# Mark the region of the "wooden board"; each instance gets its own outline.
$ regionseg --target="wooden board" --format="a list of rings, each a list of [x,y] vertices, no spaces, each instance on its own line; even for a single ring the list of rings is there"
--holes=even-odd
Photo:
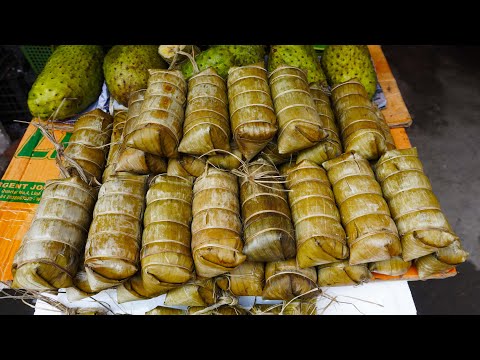
[[[387,106],[382,112],[388,124],[391,128],[400,127],[407,127],[411,125],[413,120],[406,106],[396,82],[380,45],[368,45],[377,74],[378,80],[384,92],[387,102]]]

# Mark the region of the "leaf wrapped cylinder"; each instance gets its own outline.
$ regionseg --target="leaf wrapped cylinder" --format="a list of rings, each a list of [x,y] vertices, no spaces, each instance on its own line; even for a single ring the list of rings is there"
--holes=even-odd
[[[282,184],[279,180],[280,176],[275,167],[261,159],[253,163],[246,165],[245,176],[240,178],[240,196],[244,226],[244,242],[243,253],[247,256],[248,260],[264,262],[290,259],[296,255],[296,246],[293,226],[286,192]]]
[[[105,169],[102,176],[102,182],[105,182],[106,179],[115,173],[115,171],[120,154],[122,146],[121,147],[123,130],[125,126],[126,122],[127,115],[127,111],[123,110],[116,112],[114,116],[112,133],[110,141],[110,145],[107,160]]]
[[[376,273],[392,276],[397,276],[404,275],[410,268],[413,262],[409,261],[404,261],[401,256],[397,256],[390,259],[376,262],[369,264],[369,270]]]
[[[229,273],[221,276],[216,280],[218,285],[222,290],[229,291],[236,296],[262,296],[262,294],[265,278],[265,264],[260,262],[246,261],[233,270]]]
[[[73,285],[72,281],[77,271],[87,238],[88,231],[92,218],[92,213],[97,196],[97,192],[76,176],[64,179],[52,180],[46,182],[42,196],[30,226],[13,260],[12,271],[14,277],[12,287],[43,291],[69,287]]]
[[[278,144],[278,150],[280,154],[290,154],[314,146],[328,135],[323,129],[323,122],[317,112],[315,102],[310,91],[305,72],[298,68],[284,65],[280,66],[269,75],[269,79],[275,111],[279,123]]]
[[[357,285],[373,280],[373,276],[369,270],[367,264],[354,265],[350,265],[348,260],[338,262],[325,264],[318,267],[318,285],[322,287],[338,286]]]
[[[335,121],[334,114],[330,104],[330,100],[323,87],[317,83],[310,84],[310,91],[312,94],[316,106],[317,112],[321,119],[324,127],[324,131],[328,134],[327,138],[310,148],[300,151],[297,157],[297,164],[303,160],[309,160],[319,165],[326,161],[334,158],[342,154],[342,147],[339,135],[339,131]]]
[[[183,76],[180,71],[156,70],[149,70],[150,74],[144,100],[141,107],[140,114],[133,123],[128,124],[130,132],[125,137],[125,142],[126,146],[135,148],[151,154],[169,158],[178,156],[178,146],[181,140],[184,117],[184,106],[186,99],[187,84]]]
[[[365,95],[365,90],[362,84],[354,80],[335,86],[332,90],[332,98],[337,119],[340,127],[343,146],[345,152],[355,152],[368,160],[376,160],[387,151],[387,146],[384,129],[371,103]]]
[[[196,179],[193,190],[194,195],[192,209],[193,215],[192,228],[192,250],[197,276],[210,278],[230,271],[245,261],[246,257],[242,252],[243,248],[243,242],[241,236],[242,230],[240,218],[240,207],[238,197],[238,184],[236,176],[227,172],[222,171],[209,167],[201,176]]]
[[[414,261],[419,275],[420,279],[425,279],[432,276],[446,273],[454,268],[458,265],[466,261],[469,255],[467,251],[464,250],[459,240],[455,240],[452,244],[444,248],[439,249],[436,253],[430,254],[419,258]]]
[[[310,161],[305,160],[287,170],[286,186],[289,191],[288,196],[295,228],[297,244],[297,260],[299,267],[304,268],[339,261],[348,258],[349,250],[346,241],[346,234],[340,222],[340,216],[328,178],[324,169]]]
[[[343,225],[346,231],[350,253],[349,263],[352,265],[387,260],[394,256],[399,256],[402,252],[402,247],[398,236],[398,232],[390,213],[389,208],[383,196],[381,189],[367,160],[355,153],[346,153],[321,165],[327,170],[328,177],[333,187],[335,199],[340,211]]]
[[[166,172],[167,166],[165,159],[160,156],[148,153],[138,149],[126,146],[123,142],[121,149],[115,172],[129,172],[142,175],[151,174],[155,175]],[[128,112],[123,134],[122,137],[122,142],[131,134],[140,114],[141,108],[143,103],[146,90],[142,89],[134,92],[130,95]]]
[[[230,132],[230,127],[228,109],[227,89],[225,82],[216,72],[213,68],[209,68],[190,78],[188,85],[188,89],[187,105],[183,130],[183,136],[178,149],[179,152],[195,155],[202,155],[206,153],[215,154],[215,149],[229,150]]]
[[[195,278],[197,279],[193,280],[182,286],[169,291],[165,298],[164,305],[169,306],[208,306],[213,304],[217,301],[218,293],[218,289],[215,283],[215,279]]]
[[[95,109],[79,117],[75,123],[72,135],[69,141],[69,144],[64,153],[68,157],[75,161],[82,169],[89,183],[95,180],[100,183],[105,166],[108,149],[108,144],[111,138],[112,130],[113,117],[99,109]],[[64,165],[67,171],[73,175],[80,175],[77,168],[66,160]]]
[[[438,200],[434,194],[428,177],[424,174],[422,164],[418,157],[416,147],[411,149],[391,150],[379,159],[375,167],[375,172],[389,205],[393,217],[395,221],[401,238],[403,249],[403,260],[408,261],[433,253],[452,244],[458,237],[453,231],[441,209]]]
[[[100,188],[98,200],[95,206],[92,223],[89,232],[85,253],[85,267],[91,288],[96,291],[115,286],[134,275],[139,268],[139,259],[142,231],[142,217],[145,205],[146,176],[123,173],[119,173],[109,178]]]
[[[237,143],[239,149],[247,160],[251,159],[262,150],[275,135],[277,131],[277,121],[274,110],[268,80],[267,73],[263,63],[258,63],[252,65],[240,67],[231,67],[228,73],[228,94],[231,128],[235,142]]]
[[[266,300],[284,300],[288,301],[298,296],[305,300],[310,298],[317,297],[321,292],[317,285],[317,270],[313,267],[301,269],[296,263],[296,259],[290,259],[285,261],[271,262],[266,264],[265,273],[265,285],[262,297]]]

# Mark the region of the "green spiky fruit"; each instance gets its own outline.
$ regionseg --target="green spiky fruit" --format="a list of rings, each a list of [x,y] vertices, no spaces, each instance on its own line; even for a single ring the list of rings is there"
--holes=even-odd
[[[158,45],[115,45],[108,52],[104,60],[103,69],[107,86],[113,98],[122,105],[128,106],[128,100],[131,92],[146,88],[149,75],[148,69],[152,69],[167,68],[167,63],[158,55]]]
[[[32,86],[28,95],[28,106],[32,115],[39,118],[46,119],[52,116],[56,119],[65,119],[82,111],[98,98],[102,88],[103,80],[102,64],[103,56],[102,46],[90,45],[61,45],[56,48]]]
[[[318,82],[322,85],[327,85],[326,77],[322,69],[317,55],[313,46],[314,45],[272,45],[269,56],[268,67],[269,72],[271,72],[281,65],[284,64],[300,68],[307,72],[307,78],[309,83]]]
[[[356,78],[359,82],[363,84],[370,98],[372,98],[376,90],[377,84],[377,79],[375,69],[371,59],[370,53],[366,45],[330,45],[325,49],[321,59],[321,63],[327,77],[328,82],[332,86]]]
[[[228,75],[228,70],[234,66],[243,66],[261,61],[264,59],[265,52],[263,46],[259,45],[217,45],[209,48],[196,56],[195,59],[200,71],[202,71],[209,67],[213,67],[219,75],[226,79]],[[188,60],[182,67],[181,70],[187,81],[194,73],[193,64]]]

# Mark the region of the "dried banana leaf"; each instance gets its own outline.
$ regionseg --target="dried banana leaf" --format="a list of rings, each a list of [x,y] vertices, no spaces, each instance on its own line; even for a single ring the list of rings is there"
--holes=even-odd
[[[72,135],[64,154],[75,161],[82,169],[90,184],[94,178],[97,182],[101,181],[106,161],[108,149],[108,144],[111,138],[113,118],[110,114],[106,113],[99,109],[95,109],[79,117],[75,123]],[[78,171],[70,162],[65,161],[64,168],[72,175],[79,175]]]
[[[146,312],[145,315],[187,315],[189,311],[184,310],[166,307],[161,306],[157,306],[157,307],[151,310]]]
[[[340,215],[336,206],[334,196],[328,179],[324,169],[313,162],[305,160],[287,170],[286,186],[289,191],[288,196],[295,228],[297,247],[297,260],[299,267],[304,268],[347,259],[349,255],[349,251],[346,241],[346,234],[340,222]]]
[[[12,266],[13,280],[12,288],[19,288],[44,291],[73,286],[73,279],[77,271],[82,253],[84,249],[89,227],[92,219],[92,213],[97,196],[97,192],[76,176],[64,179],[52,180],[46,182],[41,199],[31,223],[30,227],[23,239],[20,247],[15,255]]]
[[[299,152],[297,158],[297,164],[304,160],[309,160],[319,165],[320,165],[325,161],[332,159],[342,154],[342,147],[337,126],[335,120],[334,114],[330,105],[330,99],[322,86],[317,83],[310,84],[310,91],[314,99],[318,115],[319,115],[322,121],[324,129],[328,136],[320,142],[312,147]]]
[[[447,272],[454,268],[455,266],[465,262],[469,255],[469,253],[464,250],[459,240],[455,240],[451,245],[440,249],[435,253],[424,256],[415,260],[415,264],[417,268],[420,279],[425,279],[434,275],[442,274]]]
[[[192,250],[196,271],[199,276],[210,278],[230,271],[245,261],[246,257],[242,252],[243,246],[241,235],[242,226],[239,215],[240,211],[238,196],[238,183],[235,175],[209,167],[201,176],[196,179],[193,190],[194,196],[193,200],[192,243]]]
[[[149,70],[150,75],[144,101],[143,101],[139,116],[131,124],[131,131],[125,137],[125,142],[126,146],[135,148],[151,154],[169,158],[178,156],[178,147],[182,134],[182,130],[184,118],[184,106],[186,99],[186,94],[187,84],[181,72],[177,70],[173,71],[163,70],[153,70]]]
[[[77,273],[73,279],[73,286],[66,288],[66,294],[68,302],[73,302],[95,295],[97,292],[93,290],[90,286],[84,265],[84,259],[82,255]]]
[[[149,296],[157,296],[185,283],[193,277],[194,264],[190,248],[191,238],[190,226],[192,218],[192,187],[193,183],[189,180],[173,176],[159,175],[153,179],[146,197],[147,204],[144,216],[144,227],[141,254],[141,268],[144,287]]]
[[[139,257],[142,233],[141,228],[142,217],[145,205],[146,181],[148,177],[125,173],[119,173],[109,178],[100,188],[98,200],[95,206],[92,223],[90,227],[85,253],[85,267],[91,288],[96,291],[115,286],[119,284],[135,274],[139,267]]]
[[[451,228],[440,207],[438,200],[434,194],[428,177],[424,174],[422,164],[418,156],[416,148],[411,149],[391,150],[379,159],[375,167],[375,173],[382,187],[384,195],[387,200],[393,217],[395,221],[401,238],[403,250],[403,260],[408,261],[430,254],[450,245],[458,238]]]
[[[113,127],[108,155],[105,169],[102,176],[102,182],[105,182],[107,178],[115,173],[115,169],[121,152],[122,136],[123,130],[125,126],[126,122],[127,115],[127,111],[122,110],[115,113],[113,121]]]
[[[249,310],[252,315],[279,315],[283,308],[283,303],[279,304],[256,304]]]
[[[228,73],[228,95],[231,127],[234,139],[246,160],[250,160],[264,148],[275,135],[277,131],[277,120],[276,118],[268,82],[267,72],[263,62],[255,64],[241,67],[231,67]]]
[[[354,265],[385,260],[401,255],[402,249],[397,230],[379,184],[375,179],[373,172],[368,161],[356,153],[346,153],[321,165],[327,170],[328,177],[333,187],[335,199],[340,211],[342,222],[346,231],[350,253],[349,265]]]
[[[145,175],[150,174],[155,175],[165,173],[167,169],[167,164],[165,159],[160,156],[151,154],[137,149],[128,147],[124,144],[122,144],[119,156],[115,170],[117,172],[129,172],[141,175]],[[135,124],[139,116],[144,99],[146,90],[142,89],[132,93],[129,99],[129,106],[127,114],[126,124],[122,136],[122,141],[132,133]]]
[[[368,96],[363,96],[361,89],[364,86],[354,81],[350,81],[337,85],[332,90],[332,97],[334,104],[335,111],[340,128],[343,145],[345,152],[355,152],[368,160],[376,160],[387,151],[387,145],[385,137],[385,133],[380,120],[377,116],[372,104],[368,99]]]
[[[396,149],[396,147],[392,134],[391,134],[389,125],[387,123],[383,114],[376,104],[372,103],[373,108],[377,116],[378,121],[381,128],[383,132],[385,139],[387,150],[391,150]]]
[[[371,272],[393,276],[399,276],[404,274],[410,269],[411,265],[411,261],[404,261],[399,255],[390,259],[382,261],[371,263],[368,265]]]
[[[262,262],[286,260],[296,256],[296,245],[290,210],[288,203],[287,195],[278,172],[275,167],[263,159],[259,159],[255,162],[248,164],[244,167],[244,176],[240,178],[240,197],[242,212],[244,235],[244,242],[243,252],[247,257],[249,261],[257,261]]]
[[[267,304],[255,304],[250,310],[251,315],[316,315],[317,309],[316,305],[317,299],[313,298],[314,299],[302,300],[296,300],[273,305]]]
[[[148,294],[145,288],[143,280],[141,274],[141,272],[137,272],[136,274],[120,284],[116,287],[117,293],[117,303],[120,304],[127,302],[141,300],[145,300],[151,298],[150,294]]]
[[[276,115],[279,123],[278,146],[278,150],[280,154],[289,154],[312,147],[329,135],[323,129],[323,124],[322,120],[317,112],[316,105],[310,90],[305,72],[298,68],[286,65],[282,65],[269,74],[269,82],[271,89]]]
[[[215,280],[213,279],[197,278],[187,284],[169,291],[165,298],[164,305],[171,306],[208,306],[216,303],[219,294],[215,284]]]
[[[205,170],[206,166],[204,159],[188,155],[183,155],[177,159],[169,159],[167,171],[167,174],[171,176],[177,176],[186,179],[188,179],[193,182],[195,178],[201,176]]]
[[[322,287],[356,285],[364,283],[373,280],[373,276],[369,270],[367,264],[353,265],[349,265],[349,260],[322,265],[318,267],[318,285]]]
[[[224,153],[220,152],[216,155],[212,155],[208,157],[208,163],[215,167],[222,169],[229,170],[237,169],[241,166],[243,161],[242,156],[243,156],[238,147],[237,143],[233,141],[230,144],[230,151]]]
[[[240,265],[229,273],[221,276],[216,280],[217,285],[223,290],[231,292],[234,296],[262,296],[263,287],[265,279],[264,263],[250,261],[246,261]]]
[[[292,154],[280,154],[278,150],[277,141],[278,140],[274,139],[268,143],[262,151],[258,154],[257,159],[261,158],[266,160],[270,163],[276,166],[283,164],[287,162],[292,161],[293,157]]]
[[[266,264],[265,273],[266,281],[262,297],[266,300],[284,300],[288,301],[300,296],[305,300],[311,298],[316,297],[322,292],[317,286],[317,273],[315,267],[305,268],[303,269],[298,266],[295,259],[290,259],[285,261],[271,262]]]
[[[207,69],[190,78],[188,85],[188,92],[187,105],[183,130],[183,137],[178,148],[179,152],[195,155],[202,155],[206,153],[216,154],[215,150],[219,149],[228,151],[230,149],[229,142],[231,137],[229,120],[227,90],[225,82],[212,67]]]

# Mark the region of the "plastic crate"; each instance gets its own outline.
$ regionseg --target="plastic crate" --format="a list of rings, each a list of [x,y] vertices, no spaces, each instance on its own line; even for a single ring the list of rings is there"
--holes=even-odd
[[[50,56],[53,52],[54,46],[52,45],[36,46],[30,46],[24,45],[20,47],[22,52],[34,71],[38,75],[42,71],[46,63]]]

